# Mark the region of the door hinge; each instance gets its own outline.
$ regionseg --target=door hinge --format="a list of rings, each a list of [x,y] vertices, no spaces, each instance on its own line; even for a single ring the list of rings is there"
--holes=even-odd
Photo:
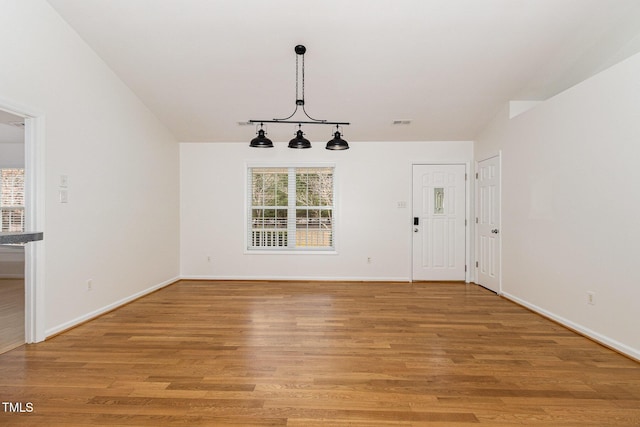
[[[468,174],[466,173],[465,173],[465,180],[466,182],[468,178]]]
[[[477,172],[476,172],[475,177],[477,180],[479,176]]]
[[[478,219],[476,216],[475,221],[475,223],[478,224]]]
[[[466,218],[465,221],[465,227],[468,225],[467,222]]]
[[[478,261],[476,261],[475,265],[476,263],[476,268],[478,268],[479,264],[478,266]]]
[[[465,272],[467,272],[467,265],[465,265]]]

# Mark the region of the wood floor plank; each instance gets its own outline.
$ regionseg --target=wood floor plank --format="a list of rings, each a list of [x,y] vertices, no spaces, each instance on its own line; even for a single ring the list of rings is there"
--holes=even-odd
[[[640,426],[640,365],[473,284],[449,283],[182,281],[40,344],[22,346],[0,356],[0,395],[1,401],[33,405],[32,413],[7,412],[0,407],[0,425],[235,426],[474,426]]]
[[[0,354],[25,344],[25,292],[24,279],[8,279],[0,278]]]

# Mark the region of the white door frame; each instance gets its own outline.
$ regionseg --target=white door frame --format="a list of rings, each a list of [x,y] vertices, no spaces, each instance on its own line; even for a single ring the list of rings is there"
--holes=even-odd
[[[475,195],[474,200],[475,210],[474,231],[475,249],[474,272],[475,280],[479,281],[478,267],[477,267],[480,254],[480,246],[479,227],[475,226],[475,222],[479,217],[479,183],[477,178],[479,169],[479,163],[486,160],[496,157],[498,158],[499,176],[499,197],[498,195],[500,212],[498,228],[502,233],[502,175],[502,150],[498,150],[498,152],[492,155],[487,156],[479,160],[475,161]],[[502,235],[498,240],[499,252],[500,256],[498,276],[498,289],[497,294],[502,295]]]
[[[44,177],[45,173],[44,150],[44,133],[45,119],[43,114],[30,108],[19,105],[0,97],[0,109],[25,119],[25,202],[25,230],[45,232],[45,217],[44,213],[45,201]],[[43,341],[46,337],[45,333],[44,262],[44,240],[28,243],[25,247],[25,343],[33,343]]]
[[[472,197],[469,184],[471,178],[470,169],[470,162],[458,161],[454,160],[450,161],[414,161],[410,163],[409,169],[410,177],[409,182],[411,183],[410,194],[413,195],[413,170],[415,165],[465,165],[465,225],[465,256],[467,268],[465,274],[465,282],[468,283],[472,281],[475,269],[471,267],[471,235],[470,231],[471,223],[470,219],[471,215],[471,207]],[[411,204],[407,220],[408,242],[410,248],[409,255],[409,260],[410,282],[414,282],[413,273],[413,210],[413,196],[411,198]]]

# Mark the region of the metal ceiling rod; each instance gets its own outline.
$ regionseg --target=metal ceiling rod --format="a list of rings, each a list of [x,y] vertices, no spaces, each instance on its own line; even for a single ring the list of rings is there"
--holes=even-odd
[[[278,123],[307,124],[345,125],[349,125],[349,122],[339,122],[313,118],[305,111],[305,74],[304,55],[306,52],[306,47],[302,45],[298,45],[294,48],[296,55],[296,105],[293,113],[289,116],[281,119],[275,118],[270,120],[260,119],[250,119],[249,123]],[[299,106],[302,110],[302,111],[309,120],[290,120],[298,111]],[[301,73],[301,86],[299,79]],[[299,61],[299,57],[302,57],[301,61]]]

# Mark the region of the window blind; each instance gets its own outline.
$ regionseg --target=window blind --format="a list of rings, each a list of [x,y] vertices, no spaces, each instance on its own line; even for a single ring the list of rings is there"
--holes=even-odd
[[[18,168],[0,169],[0,207],[1,225],[0,230],[4,232],[20,232],[24,231],[25,218],[24,201],[25,194],[24,179],[24,169]]]

